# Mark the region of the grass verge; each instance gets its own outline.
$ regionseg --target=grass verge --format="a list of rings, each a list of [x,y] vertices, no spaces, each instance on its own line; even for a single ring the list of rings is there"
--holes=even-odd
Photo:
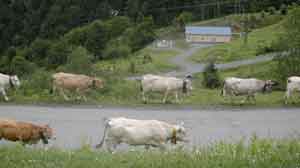
[[[236,143],[225,143],[221,142],[208,146],[203,146],[192,151],[178,150],[163,153],[156,151],[142,152],[126,152],[113,154],[102,152],[91,151],[90,149],[84,148],[74,151],[70,151],[55,149],[46,150],[25,148],[21,146],[0,146],[0,167],[7,168],[13,167],[16,168],[32,168],[36,167],[51,168],[79,168],[83,167],[90,168],[94,167],[127,168],[137,167],[142,168],[156,168],[160,167],[165,168],[177,168],[181,167],[188,168],[202,167],[209,168],[221,167],[226,168],[245,168],[249,167],[262,168],[272,168],[276,167],[295,168],[300,166],[300,141],[297,139],[282,140],[260,139],[253,137],[247,146],[243,141]]]

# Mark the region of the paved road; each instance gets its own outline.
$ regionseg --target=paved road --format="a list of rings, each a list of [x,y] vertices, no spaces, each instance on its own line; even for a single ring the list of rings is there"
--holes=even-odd
[[[206,65],[205,63],[197,63],[193,62],[188,59],[191,56],[196,52],[199,52],[200,49],[212,46],[211,44],[205,44],[203,45],[195,46],[188,49],[184,51],[180,54],[170,60],[170,62],[178,66],[179,70],[172,71],[164,74],[164,75],[169,76],[184,76],[188,74],[191,74],[203,72]],[[216,64],[216,68],[223,70],[234,68],[242,66],[254,64],[270,61],[274,58],[275,54],[271,53],[272,54],[269,54],[258,56],[254,58],[247,59],[229,62],[228,63]]]
[[[102,108],[94,106],[53,107],[47,106],[22,106],[0,105],[0,117],[29,121],[37,123],[49,123],[55,130],[57,138],[51,145],[63,148],[77,148],[86,142],[95,145],[102,136],[103,130],[103,118],[121,116],[130,117],[140,119],[156,119],[163,120],[174,123],[184,121],[188,130],[189,139],[191,140],[189,146],[209,143],[218,140],[226,140],[228,141],[237,140],[243,137],[248,138],[254,133],[261,137],[269,137],[278,138],[289,137],[299,130],[300,126],[300,108],[278,109],[214,109],[199,109],[177,108],[171,107],[162,109],[156,108],[147,109],[143,108]]]

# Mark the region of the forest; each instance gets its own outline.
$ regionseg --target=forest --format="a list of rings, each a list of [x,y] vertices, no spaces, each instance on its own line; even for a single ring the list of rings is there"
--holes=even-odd
[[[85,53],[81,61],[92,62],[108,59],[112,59],[129,56],[151,42],[156,38],[155,30],[161,27],[172,25],[182,25],[189,20],[203,20],[233,14],[251,12],[257,12],[265,10],[283,9],[293,3],[300,3],[296,0],[253,0],[249,1],[245,0],[218,0],[214,1],[204,0],[164,0],[153,3],[148,0],[114,0],[110,1],[104,0],[50,0],[46,1],[32,0],[0,0],[0,72],[5,73],[15,73],[19,75],[24,75],[32,73],[37,68],[44,68],[47,70],[54,70],[71,62],[74,54],[75,49],[81,53]]]

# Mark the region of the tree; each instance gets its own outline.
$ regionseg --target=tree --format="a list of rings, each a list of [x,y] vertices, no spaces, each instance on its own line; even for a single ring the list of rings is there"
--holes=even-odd
[[[88,50],[83,47],[79,46],[80,47],[76,47],[69,55],[68,58],[67,63],[62,69],[67,72],[74,73],[80,73],[87,74],[89,75],[92,71],[92,64],[91,66],[92,61],[92,57]]]
[[[277,78],[285,83],[286,78],[293,75],[299,75],[300,73],[300,19],[300,7],[299,7],[292,9],[289,13],[287,19],[285,20],[283,25],[285,30],[277,45],[276,44],[277,48],[289,52],[286,54],[282,54],[280,55],[275,59],[277,63],[275,69],[276,67],[276,72]]]
[[[177,28],[182,31],[184,31],[185,25],[193,20],[193,16],[192,13],[188,12],[182,12],[178,17],[177,16],[175,20]]]

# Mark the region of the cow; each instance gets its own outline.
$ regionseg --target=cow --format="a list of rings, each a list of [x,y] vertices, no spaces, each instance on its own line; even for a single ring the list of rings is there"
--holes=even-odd
[[[18,121],[9,119],[0,119],[0,140],[2,139],[12,141],[17,141],[22,142],[23,145],[28,144],[36,144],[41,140],[44,144],[48,144],[48,140],[52,138],[53,138],[53,130],[47,125],[42,126],[34,124],[27,122]]]
[[[84,98],[85,101],[86,99],[86,98],[83,94],[87,91],[92,88],[103,88],[103,82],[101,79],[94,77],[86,76],[88,75],[75,74],[60,72],[52,75],[53,84],[51,92],[59,91],[58,92],[63,96],[65,100],[69,100],[69,99],[64,92],[64,90],[74,91]]]
[[[288,99],[291,97],[293,92],[298,91],[299,93],[300,89],[300,77],[296,76],[291,76],[293,77],[289,77],[287,80],[287,84],[285,96],[284,95],[285,100],[285,104],[289,103],[288,102]]]
[[[130,145],[137,146],[141,145],[146,147],[147,150],[150,147],[158,147],[162,150],[164,150],[167,143],[170,142],[173,144],[177,144],[177,142],[188,142],[185,138],[186,134],[186,131],[182,123],[179,125],[170,124],[162,121],[154,120],[139,120],[126,118],[122,117],[112,118],[105,120],[104,134],[100,143],[95,147],[100,149],[105,143],[107,148],[110,152],[114,151],[118,144],[124,143]]]
[[[192,87],[191,76],[188,76],[183,79],[181,79],[174,77],[167,77],[149,74],[142,76],[141,83],[141,87],[140,87],[142,94],[143,101],[146,103],[147,101],[145,95],[148,92],[160,92],[164,93],[164,96],[162,102],[166,104],[167,97],[170,92],[173,92],[176,99],[176,102],[179,102],[178,97],[178,93],[181,92],[184,94],[186,94],[193,89]]]
[[[226,96],[231,96],[231,100],[232,100],[232,96],[246,96],[246,98],[249,102],[251,97],[255,103],[256,100],[255,97],[255,94],[260,93],[258,92],[267,93],[272,91],[272,86],[276,85],[276,82],[269,80],[263,81],[265,80],[261,80],[254,78],[243,78],[229,77],[224,80],[224,82],[222,92],[221,94],[225,97]]]
[[[6,93],[6,89],[11,88],[18,88],[21,84],[20,80],[19,80],[18,76],[14,75],[12,75],[12,76],[0,73],[0,91],[3,96],[5,100],[5,101],[9,101],[9,98],[8,98]]]

